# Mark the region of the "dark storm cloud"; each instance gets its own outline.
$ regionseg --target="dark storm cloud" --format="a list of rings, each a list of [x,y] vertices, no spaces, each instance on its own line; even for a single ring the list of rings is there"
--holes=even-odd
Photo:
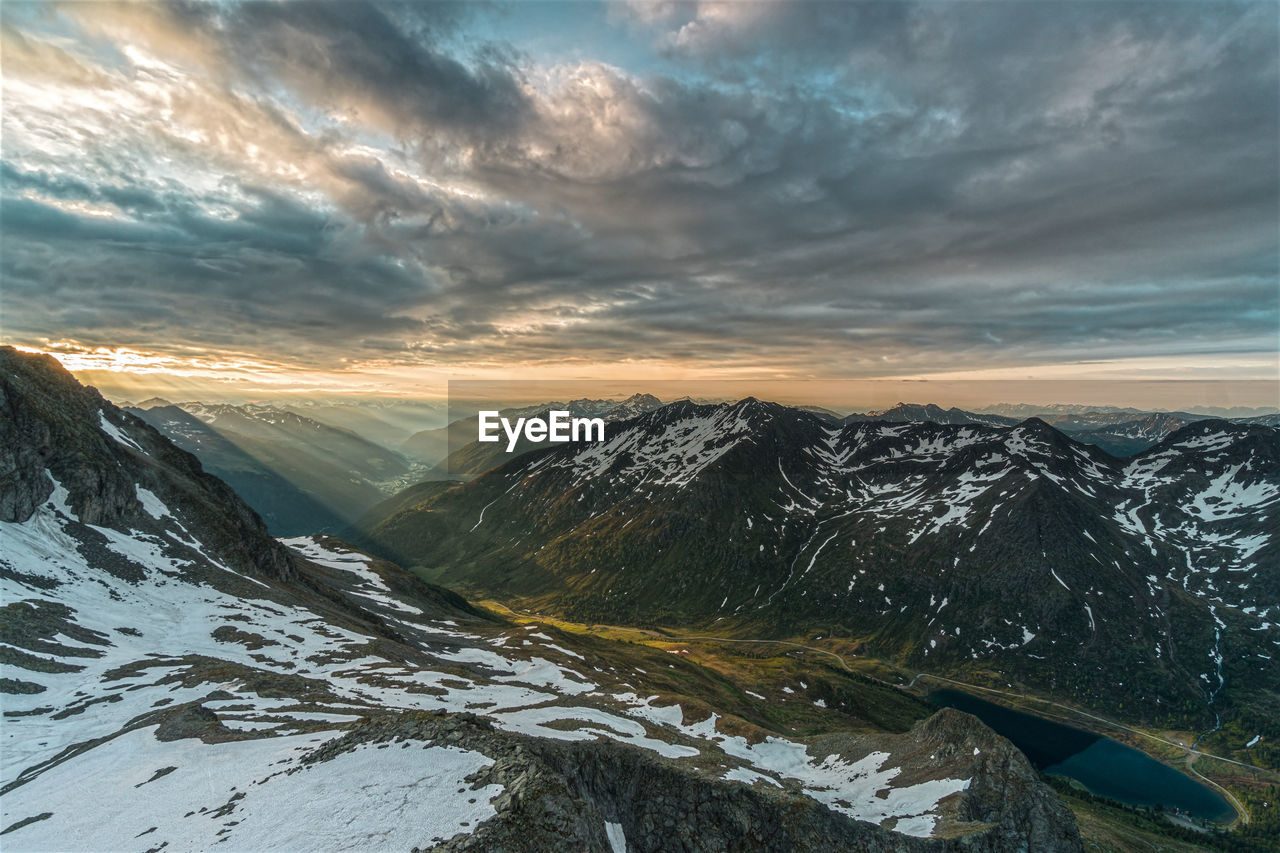
[[[439,37],[456,30],[461,12],[457,5],[429,3],[395,6],[374,6],[349,2],[292,3],[250,3],[231,8],[212,29],[240,73],[265,75],[314,104],[345,104],[378,113],[373,118],[390,126],[398,135],[457,134],[474,145],[518,126],[528,108],[513,61],[504,51],[494,48],[477,52],[465,63],[445,52]]]
[[[1098,3],[752,3],[639,5],[618,31],[651,45],[659,71],[642,74],[590,61],[541,66],[514,46],[472,38],[475,12],[463,6],[287,3],[75,8],[71,18],[85,40],[75,79],[114,79],[125,92],[172,86],[170,120],[138,108],[135,122],[76,152],[43,152],[21,143],[49,132],[35,106],[20,101],[4,117],[19,127],[20,155],[3,166],[7,324],[31,335],[123,340],[141,328],[199,340],[251,344],[320,365],[402,350],[404,359],[738,359],[857,372],[1275,349],[1277,298],[1277,8],[1271,4]],[[156,55],[164,69],[131,60],[116,68],[93,69],[103,42]],[[22,35],[24,70],[33,78],[52,48],[32,34]],[[144,167],[164,156],[184,166],[161,179]],[[95,220],[76,205],[83,201],[116,210]]]

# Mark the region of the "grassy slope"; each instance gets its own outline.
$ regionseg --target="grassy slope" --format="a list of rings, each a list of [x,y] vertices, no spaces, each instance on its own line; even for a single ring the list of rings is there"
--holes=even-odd
[[[1131,808],[1092,796],[1061,779],[1049,779],[1052,785],[1076,816],[1077,824],[1088,853],[1203,853],[1207,851],[1224,851],[1228,853],[1269,853],[1280,849],[1280,833],[1275,825],[1253,826],[1242,830],[1208,833],[1174,824],[1161,815]]]
[[[765,729],[806,737],[846,728],[902,730],[933,709],[921,697],[933,686],[922,681],[910,691],[901,688],[910,682],[910,675],[883,661],[859,656],[858,642],[809,636],[791,638],[799,647],[759,642],[727,642],[710,639],[688,639],[689,635],[674,630],[577,623],[544,614],[512,610],[501,602],[487,600],[480,605],[520,623],[535,623],[574,635],[576,645],[603,643],[602,649],[628,648],[640,666],[660,666],[668,654],[682,665],[664,677],[669,695],[730,713]],[[1088,851],[1264,851],[1280,849],[1280,775],[1230,765],[1202,755],[1195,769],[1229,790],[1252,816],[1250,825],[1219,836],[1198,834],[1175,826],[1160,817],[1060,788],[1078,820]],[[1125,730],[1061,709],[1055,709],[1029,695],[1021,698],[983,693],[984,697],[1123,741],[1180,770],[1186,769],[1186,752],[1174,744],[1191,744],[1195,732]],[[836,715],[812,704],[821,698]]]
[[[760,727],[800,737],[852,730],[901,732],[936,710],[923,700],[862,674],[856,667],[848,671],[835,659],[798,649],[783,650],[763,644],[726,646],[717,643],[678,640],[660,632],[605,625],[589,626],[545,616],[513,612],[498,602],[486,601],[479,604],[520,623],[533,623],[573,635],[575,647],[628,658],[627,663],[640,666],[649,674],[651,685],[689,706],[731,714]]]
[[[807,631],[844,634],[875,649],[869,653],[904,666],[934,666],[968,682],[993,685],[1021,679],[1042,695],[1087,705],[1114,719],[1143,721],[1149,725],[1209,729],[1217,712],[1226,725],[1205,743],[1223,755],[1260,733],[1264,744],[1280,743],[1280,716],[1266,711],[1276,706],[1275,679],[1259,674],[1254,656],[1228,655],[1223,665],[1227,686],[1208,710],[1198,670],[1173,655],[1150,657],[1157,624],[1147,624],[1140,642],[1113,633],[1109,642],[1091,642],[1081,608],[1061,611],[1070,622],[1048,622],[1030,612],[1025,621],[1054,636],[1085,632],[1086,658],[1050,654],[1044,663],[1020,654],[1004,654],[996,674],[987,661],[937,653],[925,661],[928,612],[921,605],[880,615],[847,600],[846,579],[818,569],[800,585],[778,590],[776,579],[792,576],[795,561],[773,556],[772,544],[784,555],[800,552],[809,538],[804,527],[787,528],[785,542],[746,528],[743,513],[758,517],[772,492],[756,481],[756,466],[740,464],[727,467],[754,473],[730,476],[704,493],[683,495],[679,506],[661,500],[582,519],[576,507],[594,505],[596,485],[562,493],[548,487],[529,508],[501,503],[485,512],[506,482],[417,494],[396,505],[387,504],[361,519],[359,544],[406,565],[430,563],[436,580],[471,596],[521,596],[538,610],[552,610],[578,621],[681,626],[780,638]],[[1051,541],[1069,540],[1058,528],[1079,528],[1097,513],[1076,506],[1069,517],[1059,503],[1027,509],[1029,521],[999,535],[1001,544],[982,571],[969,570],[955,583],[992,585],[994,576],[1021,584],[1027,575],[1022,567],[1040,555],[1040,536],[1052,521]],[[883,583],[885,598],[920,605],[933,594],[919,590],[934,581],[919,566],[950,566],[955,542],[939,541],[931,553],[909,556],[888,546],[867,555],[866,590]],[[1208,648],[1216,626],[1188,593],[1174,587],[1162,606],[1178,629],[1173,633],[1191,648]],[[994,620],[982,597],[971,596],[968,609],[946,614],[967,638],[987,629]],[[763,579],[782,593],[763,618],[753,609],[735,617],[734,603]],[[1249,649],[1257,635],[1228,616],[1227,647]],[[1099,621],[1120,624],[1132,590],[1122,584],[1105,601],[1122,603]],[[880,535],[866,525],[893,526],[892,519],[842,530],[853,541],[870,541]],[[1106,553],[1118,563],[1127,558],[1114,542]],[[704,575],[686,571],[691,565],[715,567]],[[1060,593],[1054,581],[1044,580],[1048,595]]]

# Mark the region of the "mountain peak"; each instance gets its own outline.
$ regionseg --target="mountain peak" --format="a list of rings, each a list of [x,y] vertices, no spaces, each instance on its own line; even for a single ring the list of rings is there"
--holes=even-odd
[[[1072,443],[1071,439],[1059,430],[1039,417],[1033,416],[1020,421],[1012,430],[1013,434],[1025,437],[1032,437],[1036,440],[1055,447],[1066,447]]]
[[[1269,442],[1274,441],[1276,434],[1276,428],[1256,423],[1239,423],[1223,419],[1215,419],[1211,418],[1190,422],[1171,432],[1159,443],[1148,450],[1149,454],[1173,447],[1184,448],[1204,448],[1211,444],[1224,447],[1235,444],[1243,440],[1260,439]]]
[[[0,396],[7,413],[0,421],[0,470],[7,470],[10,480],[0,500],[0,520],[23,523],[54,494],[79,523],[126,532],[143,529],[180,549],[193,549],[208,561],[210,553],[223,565],[279,579],[292,577],[293,565],[286,551],[268,535],[259,517],[224,483],[205,474],[198,459],[171,444],[146,422],[106,401],[96,390],[82,385],[52,357],[23,353],[0,347]],[[180,520],[163,508],[179,504],[188,508]]]
[[[155,396],[142,401],[133,406],[133,408],[148,410],[154,408],[173,406],[175,404],[163,397]]]
[[[748,396],[731,405],[727,404],[729,411],[744,415],[767,419],[776,418],[787,414],[799,416],[805,418],[817,418],[814,414],[803,410],[790,407],[774,402],[761,400],[753,396]]]

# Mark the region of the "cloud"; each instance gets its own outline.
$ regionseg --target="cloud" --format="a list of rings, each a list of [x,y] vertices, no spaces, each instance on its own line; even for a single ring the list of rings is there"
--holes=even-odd
[[[5,22],[2,260],[7,335],[152,349],[178,342],[262,352],[265,359],[334,370],[369,359],[459,367],[480,363],[619,363],[645,358],[857,375],[1115,358],[1275,351],[1278,306],[1277,9],[1270,4],[1042,3],[756,3],[583,7],[614,22],[618,37],[649,52],[643,71],[592,59],[590,43],[552,65],[521,52],[520,31],[499,39],[489,10],[444,4],[72,4],[53,15]]]

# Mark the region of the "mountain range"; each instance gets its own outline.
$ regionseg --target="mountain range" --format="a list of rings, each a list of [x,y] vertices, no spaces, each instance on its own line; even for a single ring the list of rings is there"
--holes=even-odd
[[[290,409],[264,404],[243,405],[188,402],[176,405],[160,399],[124,409],[149,423],[184,450],[196,454],[207,470],[228,482],[264,519],[274,534],[289,535],[335,530],[349,523],[376,503],[427,476],[427,467],[348,429],[324,423]]]
[[[1122,418],[1125,414],[1134,415],[1153,413],[1147,410],[1130,407],[1055,403],[1055,404],[997,403],[976,407],[975,411],[986,414],[998,414],[1023,419],[1030,417],[1040,417],[1048,420],[1052,417],[1076,414],[1098,413],[1116,415]],[[1199,416],[1226,419],[1245,419],[1280,414],[1280,408],[1273,406],[1254,407],[1246,406],[1216,406],[1195,405],[1185,407],[1185,412]]]
[[[1036,416],[1081,442],[1095,445],[1121,458],[1145,450],[1182,426],[1211,416],[1179,412],[1146,412],[1134,409],[1112,408],[1101,410],[1080,406],[1061,406]],[[455,420],[448,427],[420,432],[407,441],[400,450],[426,463],[442,460],[431,474],[430,479],[470,479],[518,454],[541,446],[522,439],[511,454],[501,445],[477,442],[477,420],[474,416]],[[796,408],[841,423],[860,422],[966,424],[1014,427],[1024,418],[924,404],[899,403],[891,408],[842,416],[824,407],[804,406]],[[578,416],[601,417],[613,424],[663,405],[652,395],[637,394],[620,404],[609,401],[586,399],[502,410],[502,415],[510,418],[535,416],[544,418],[550,409],[565,409]],[[1241,422],[1280,426],[1280,414],[1237,419]],[[718,401],[696,401],[704,405],[717,405]]]
[[[206,469],[227,482],[263,517],[272,533],[286,536],[342,530],[379,502],[417,482],[473,477],[503,460],[505,447],[475,443],[476,418],[460,418],[449,426],[416,431],[413,426],[440,420],[441,408],[431,403],[389,402],[378,405],[293,402],[287,405],[189,402],[173,403],[159,397],[122,407],[147,422],[180,447],[198,456]],[[627,400],[583,400],[504,410],[503,415],[519,417],[564,407],[578,415],[620,420],[662,404],[650,395],[637,394]],[[536,446],[522,440],[517,451],[523,452]]]
[[[1029,412],[1018,417],[983,410],[967,411],[956,408],[943,409],[937,405],[900,403],[887,410],[850,414],[841,420],[845,422],[871,421],[888,422],[928,422],[942,424],[977,424],[1012,427],[1031,417],[1038,418],[1080,442],[1095,445],[1117,457],[1131,456],[1154,445],[1176,430],[1195,421],[1213,419],[1209,415],[1184,412],[1154,412],[1112,407],[1096,408],[1069,405],[1048,407],[1016,406],[995,407],[1004,411]],[[1280,415],[1271,414],[1234,419],[1238,422],[1273,426],[1280,425]]]
[[[1271,427],[1207,419],[1189,423],[1127,460],[1074,440],[1037,418],[1010,426],[844,421],[748,398],[733,405],[671,404],[615,426],[604,443],[562,445],[525,454],[471,481],[383,505],[363,518],[360,543],[468,593],[506,595],[579,621],[709,627],[726,635],[842,637],[875,658],[990,683],[1019,682],[1044,695],[1114,711],[1136,721],[1210,729],[1228,715],[1280,738],[1274,707],[1280,673],[1271,660],[1280,645],[1280,435]]]
[[[162,397],[151,397],[138,402],[119,400],[115,404],[126,410],[148,410],[160,407],[233,406],[247,412],[289,412],[328,426],[352,432],[386,447],[395,447],[425,427],[442,425],[447,422],[448,402],[425,399],[359,399],[348,401],[338,401],[300,397],[269,402],[230,403],[226,402],[195,401],[175,403]]]
[[[455,417],[446,425],[419,428],[448,418],[448,408],[430,401],[395,400],[342,403],[301,400],[278,403],[229,404],[191,401],[176,404],[159,397],[122,407],[152,424],[180,447],[198,455],[207,470],[228,482],[264,519],[272,532],[281,535],[342,531],[380,501],[419,481],[471,479],[510,459],[504,443],[478,443],[476,416]],[[1153,413],[1127,409],[1063,406],[1043,412],[1043,418],[1075,439],[1096,445],[1116,456],[1128,456],[1150,447],[1178,428],[1206,416],[1183,412]],[[815,405],[801,409],[834,422],[921,422],[1015,426],[1020,420],[1003,415],[920,404],[901,403],[889,409],[843,416]],[[601,417],[614,424],[664,405],[653,395],[638,393],[624,400],[584,398],[501,409],[506,418],[545,416],[551,409],[568,410],[576,416]],[[1239,420],[1275,426],[1280,415],[1260,415]],[[541,446],[521,439],[515,455]]]
[[[678,654],[503,620],[388,563],[327,536],[273,539],[248,504],[149,424],[78,383],[52,359],[3,349],[0,353],[0,635],[4,643],[4,759],[0,790],[4,847],[23,850],[392,849],[486,850],[852,849],[884,851],[1082,850],[1073,817],[1014,747],[966,714],[932,710],[903,692],[818,665],[753,682],[750,690]]]

